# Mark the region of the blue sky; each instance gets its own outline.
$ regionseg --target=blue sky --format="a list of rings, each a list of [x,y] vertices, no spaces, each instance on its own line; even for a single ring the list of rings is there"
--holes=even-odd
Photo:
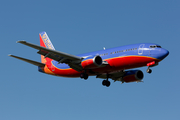
[[[0,119],[3,120],[56,120],[70,120],[74,119],[83,120],[97,120],[101,119],[106,120],[112,119],[117,120],[121,119],[126,120],[132,119],[135,120],[158,120],[160,119],[167,120],[171,119],[176,120],[180,120],[180,97],[179,65],[180,25],[180,1],[176,0],[153,0],[149,1],[137,0],[93,0],[89,1],[83,0],[70,0],[66,1],[58,0],[42,0],[28,0],[30,1],[19,0],[13,1],[11,0],[1,1],[0,7],[1,23],[0,31],[1,47],[1,68],[0,91]],[[40,57],[35,50],[26,46],[15,43],[19,40],[25,40],[35,44],[39,44],[39,38],[38,33],[42,31],[46,31],[50,38],[55,48],[60,51],[75,55],[79,54],[103,49],[103,47],[109,48],[136,43],[155,43],[159,44],[170,51],[170,55],[159,64],[159,66],[152,68],[153,72],[150,75],[146,73],[146,67],[140,69],[145,73],[144,83],[128,83],[123,84],[111,81],[111,86],[108,88],[102,86],[102,80],[91,77],[86,81],[79,78],[72,79],[52,76],[37,72],[37,67],[7,56],[9,54],[13,54],[34,60],[40,61]]]

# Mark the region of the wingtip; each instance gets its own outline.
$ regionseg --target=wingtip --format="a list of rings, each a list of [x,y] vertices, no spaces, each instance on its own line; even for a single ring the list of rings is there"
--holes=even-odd
[[[14,57],[16,57],[14,55],[10,54],[7,56]]]
[[[26,41],[22,40],[18,41],[15,43],[26,43]]]

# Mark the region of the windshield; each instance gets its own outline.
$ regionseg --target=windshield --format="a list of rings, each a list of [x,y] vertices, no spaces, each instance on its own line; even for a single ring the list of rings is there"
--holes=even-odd
[[[151,45],[150,48],[161,48],[161,46],[157,45]]]

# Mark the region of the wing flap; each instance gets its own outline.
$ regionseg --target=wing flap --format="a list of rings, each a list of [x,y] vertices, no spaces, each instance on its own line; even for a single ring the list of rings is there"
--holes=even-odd
[[[24,61],[29,63],[40,67],[44,67],[45,65],[45,64],[31,60],[24,58],[13,55],[9,55],[7,56],[13,57],[20,60]]]

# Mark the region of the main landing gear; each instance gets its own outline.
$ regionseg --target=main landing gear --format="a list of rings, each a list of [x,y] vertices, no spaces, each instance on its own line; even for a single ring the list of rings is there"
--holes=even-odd
[[[84,73],[81,73],[80,76],[80,78],[87,80],[88,78],[88,74]]]
[[[107,79],[102,81],[102,85],[108,87],[109,87],[111,83],[110,82],[109,80],[108,82],[108,78],[109,78],[107,74]]]
[[[103,86],[109,87],[110,85],[110,81],[106,80],[103,80],[102,83]]]

